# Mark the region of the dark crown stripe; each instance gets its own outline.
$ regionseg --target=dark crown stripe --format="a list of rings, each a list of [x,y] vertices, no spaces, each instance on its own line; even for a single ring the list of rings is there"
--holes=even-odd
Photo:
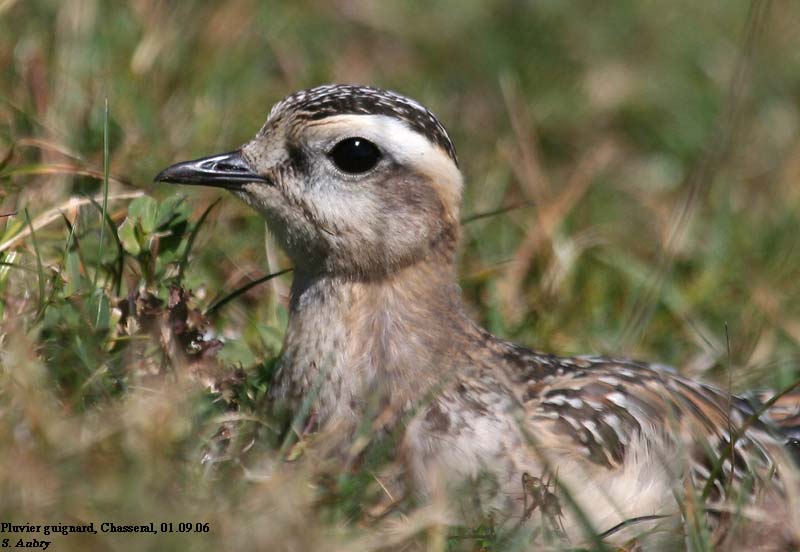
[[[458,167],[456,151],[445,129],[432,112],[417,102],[394,92],[366,86],[344,85],[326,85],[301,91],[286,98],[274,106],[270,114],[270,119],[290,111],[303,115],[312,120],[320,120],[331,116],[348,114],[385,115],[401,120],[412,129],[425,136],[428,140],[444,149]]]

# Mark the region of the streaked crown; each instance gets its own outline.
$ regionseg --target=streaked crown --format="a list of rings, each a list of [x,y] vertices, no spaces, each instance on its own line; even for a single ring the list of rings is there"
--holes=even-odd
[[[289,112],[298,120],[319,120],[336,115],[386,115],[402,121],[413,130],[425,136],[428,140],[442,148],[458,167],[458,162],[455,148],[446,130],[433,113],[418,102],[392,91],[366,86],[339,84],[330,84],[316,87],[300,91],[285,98],[275,105],[270,112],[268,122],[276,119]]]

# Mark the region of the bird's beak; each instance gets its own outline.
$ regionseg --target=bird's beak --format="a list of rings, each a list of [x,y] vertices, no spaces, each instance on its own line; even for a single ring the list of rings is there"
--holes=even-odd
[[[239,189],[244,184],[254,182],[271,182],[267,177],[257,174],[243,156],[241,150],[236,150],[231,152],[178,163],[166,168],[157,175],[154,180],[158,182],[214,186],[230,189]]]

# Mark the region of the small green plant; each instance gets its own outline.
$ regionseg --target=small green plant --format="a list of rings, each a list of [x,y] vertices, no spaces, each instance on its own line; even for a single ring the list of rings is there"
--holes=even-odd
[[[192,228],[188,220],[191,210],[183,195],[174,195],[161,202],[147,196],[135,199],[129,204],[127,216],[117,229],[117,234],[126,254],[136,260],[144,284],[148,286],[169,281],[178,282],[178,277],[188,260],[191,232]]]

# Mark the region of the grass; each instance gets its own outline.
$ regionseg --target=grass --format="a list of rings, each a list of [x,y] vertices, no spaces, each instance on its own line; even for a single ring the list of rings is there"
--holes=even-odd
[[[283,421],[265,417],[264,397],[281,343],[290,274],[268,277],[290,266],[265,233],[263,221],[234,199],[213,191],[153,185],[153,174],[175,161],[231,149],[254,135],[272,103],[295,89],[330,81],[360,82],[396,89],[424,102],[438,114],[455,140],[467,179],[460,270],[465,298],[474,316],[495,333],[551,352],[623,354],[673,364],[684,374],[738,390],[788,387],[800,378],[800,254],[800,132],[800,9],[792,0],[696,2],[526,3],[446,0],[438,3],[187,1],[177,5],[149,0],[120,4],[77,0],[58,3],[0,0],[0,478],[0,520],[35,523],[208,523],[209,531],[54,536],[54,549],[373,549],[406,545],[441,550],[510,550],[524,548],[525,536],[497,534],[489,524],[457,529],[441,526],[437,503],[421,509],[408,500],[387,514],[383,476],[392,449],[371,451],[358,470],[321,458],[312,439],[291,439],[282,462]],[[695,549],[708,548],[701,526],[690,534]]]

